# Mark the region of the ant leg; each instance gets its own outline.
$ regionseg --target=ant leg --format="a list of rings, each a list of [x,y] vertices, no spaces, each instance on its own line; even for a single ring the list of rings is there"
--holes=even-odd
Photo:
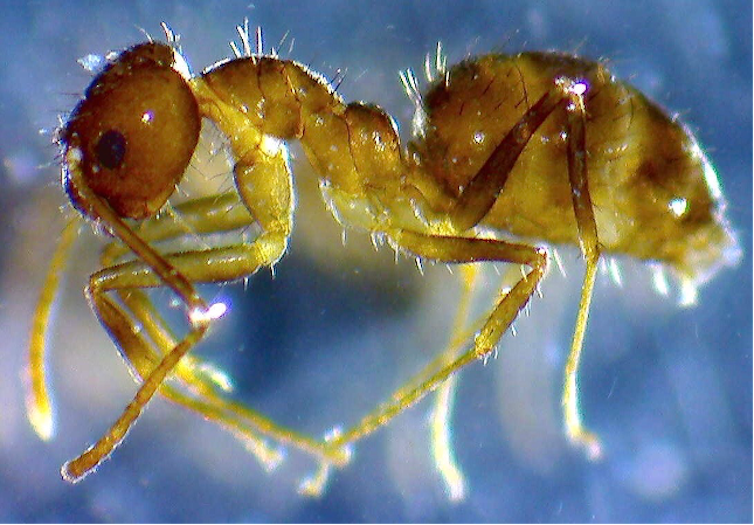
[[[494,205],[503,189],[509,175],[528,142],[540,126],[555,109],[562,105],[567,96],[561,84],[557,81],[519,120],[506,135],[480,169],[464,189],[451,212],[452,221],[459,231],[467,231],[480,223]]]
[[[489,314],[480,331],[476,334],[472,347],[449,363],[430,375],[423,371],[407,383],[412,386],[401,389],[392,396],[391,401],[380,406],[349,430],[331,440],[328,445],[338,447],[353,443],[383,426],[396,416],[419,401],[429,393],[437,389],[451,376],[466,365],[489,355],[494,349],[502,336],[533,294],[547,269],[547,254],[544,249],[500,240],[459,237],[447,237],[424,234],[400,230],[387,233],[397,247],[408,251],[415,255],[447,263],[464,263],[490,261],[508,262],[530,266],[531,270],[506,294],[501,298]]]
[[[469,228],[481,221],[497,199],[504,186],[510,171],[532,135],[552,111],[563,104],[567,114],[566,130],[568,137],[567,155],[569,179],[572,191],[572,199],[582,253],[587,262],[575,328],[566,368],[562,402],[566,432],[571,442],[585,448],[590,458],[598,458],[601,453],[599,442],[596,436],[583,428],[578,402],[578,370],[600,251],[593,208],[588,188],[586,144],[585,140],[586,114],[584,99],[589,86],[584,82],[563,77],[557,79],[551,89],[536,102],[506,135],[461,195],[453,212],[454,223],[461,228]]]
[[[223,282],[251,275],[261,267],[273,265],[285,251],[292,221],[292,183],[284,148],[269,146],[265,151],[256,143],[238,155],[239,147],[233,147],[238,157],[235,169],[237,187],[246,207],[262,229],[262,233],[252,242],[218,248],[170,254],[160,256],[167,266],[173,269],[173,274],[188,282]],[[99,309],[103,323],[111,333],[116,330],[131,330],[134,322],[126,321],[124,314],[103,318],[114,311],[105,304],[107,290],[121,291],[162,285],[166,283],[147,261],[135,260],[104,269],[93,276],[90,296]],[[176,363],[165,364],[179,349],[182,354],[200,339],[206,329],[206,324],[190,332],[180,344],[168,353],[146,379],[137,395],[138,406],[143,406],[141,400],[151,396],[159,385],[153,378],[166,374]],[[299,437],[283,428],[278,437],[320,457],[323,464],[342,466],[349,458],[348,449],[322,445],[315,441]],[[110,432],[121,439],[127,427],[124,421],[132,422],[138,414],[130,407]],[[239,405],[230,405],[229,421],[240,420],[250,413],[242,411]],[[272,435],[276,427],[261,421],[259,427]],[[142,348],[135,353],[146,354]]]
[[[258,429],[270,426],[279,433],[284,433],[284,429],[279,429],[259,414],[249,410],[246,418],[233,418],[231,404],[218,393],[218,389],[222,389],[216,378],[217,374],[207,374],[207,365],[187,354],[178,364],[173,374],[173,379],[179,379],[181,389],[174,388],[168,383],[163,383],[158,392],[171,401],[197,412],[207,419],[214,421],[235,435],[269,472],[283,459],[281,451],[273,449],[265,442]],[[128,332],[119,335],[114,329],[107,328],[137,382],[148,376],[164,354],[176,345],[176,339],[162,317],[145,294],[138,290],[118,290],[118,299],[134,316],[135,322],[142,330]],[[250,224],[250,217],[240,202],[236,192],[182,204],[181,219],[183,229],[173,220],[153,219],[144,223],[139,233],[147,241],[171,239],[185,235],[187,230],[195,236],[201,233],[223,231]],[[128,251],[121,243],[111,243],[103,252],[101,259],[102,268],[112,266],[117,258],[122,256]],[[119,316],[124,319],[118,325],[126,325],[125,315],[117,304],[106,297],[102,297],[110,311],[109,317]],[[200,225],[196,223],[197,216],[204,218]],[[103,319],[102,310],[97,310],[97,317]],[[148,336],[152,345],[143,337],[142,332]],[[237,218],[239,211],[245,212]]]
[[[282,459],[282,451],[269,446],[265,437],[280,443],[290,444],[312,455],[322,455],[320,444],[311,439],[279,426],[255,411],[243,407],[224,398],[217,381],[207,374],[206,368],[202,362],[188,355],[177,366],[172,377],[173,381],[164,383],[158,392],[173,402],[198,413],[223,427],[237,437],[268,471],[273,470]],[[137,381],[148,376],[163,356],[159,349],[170,349],[176,344],[170,331],[145,294],[138,290],[129,290],[117,293],[122,302],[134,315],[142,331],[118,334],[111,330],[111,334]],[[110,310],[109,316],[124,315],[121,308],[105,296],[105,306]],[[142,334],[146,334],[154,344],[149,344]],[[98,315],[102,317],[102,308]]]
[[[379,407],[350,430],[331,441],[333,446],[351,443],[371,433],[387,423],[391,419],[435,389],[462,367],[476,359],[489,355],[501,337],[528,301],[546,272],[547,256],[545,251],[534,247],[495,240],[458,237],[441,237],[398,230],[386,232],[395,245],[419,256],[443,262],[455,263],[489,261],[502,261],[527,265],[532,269],[498,303],[475,338],[474,347],[427,378],[424,370],[408,383],[415,386],[400,390],[393,396],[392,401]],[[466,231],[480,222],[491,208],[502,190],[509,174],[526,145],[538,128],[555,109],[574,98],[579,98],[583,111],[583,91],[577,92],[582,86],[559,79],[524,115],[508,133],[461,195],[451,213],[453,222],[460,231]],[[573,142],[568,171],[573,179],[587,183],[583,138],[580,151]],[[574,348],[580,348],[579,337],[583,340],[588,302],[585,298],[581,309],[583,321],[578,325]],[[587,298],[591,296],[589,275],[595,273],[596,263],[588,268],[582,295]],[[573,360],[575,370],[578,356],[572,350]],[[577,175],[579,161],[584,169]],[[577,128],[571,116],[571,127]],[[593,242],[596,247],[596,228]],[[580,226],[587,223],[580,218]],[[581,131],[583,136],[583,119]]]
[[[201,235],[224,232],[248,228],[254,224],[254,219],[244,205],[236,191],[224,193],[189,201],[174,206],[166,207],[164,212],[156,216],[142,221],[137,227],[138,234],[145,242],[150,243],[174,239],[181,237],[187,241],[201,244]],[[112,242],[105,247],[102,254],[102,267],[109,267],[116,261],[130,253],[130,249],[121,242]]]
[[[92,446],[79,456],[63,465],[61,472],[64,479],[70,482],[77,482],[90,472],[109,455],[122,441],[128,431],[157,390],[164,382],[168,374],[172,372],[182,357],[197,343],[202,339],[208,328],[211,319],[208,314],[203,318],[193,317],[191,329],[185,337],[166,354],[150,372],[139,388],[134,398],[121,415],[105,434]],[[107,291],[95,273],[86,289],[86,293],[100,322],[116,340],[124,340],[129,332],[133,333],[138,331],[136,326],[112,307],[112,303],[106,296]]]
[[[428,367],[409,381],[408,386],[395,392],[390,402],[380,406],[348,431],[333,438],[328,444],[338,447],[350,444],[373,432],[442,384],[458,370],[475,359],[489,355],[505,331],[530,298],[546,271],[547,256],[545,251],[529,246],[495,240],[464,237],[445,237],[388,229],[385,233],[396,246],[422,257],[448,263],[467,263],[483,261],[502,261],[528,265],[532,269],[512,290],[499,301],[476,336],[473,348],[448,363],[441,356],[439,364]],[[461,195],[450,213],[453,223],[460,232],[470,229],[481,221],[495,202],[519,156],[534,133],[553,111],[563,103],[567,95],[560,85],[556,84],[532,106],[509,132]],[[327,470],[323,467],[315,479],[324,478]]]
[[[49,440],[54,432],[54,418],[45,371],[46,351],[46,341],[50,327],[51,310],[58,291],[60,276],[64,269],[65,263],[77,234],[80,221],[78,215],[69,220],[59,239],[57,248],[51,260],[47,276],[35,312],[29,342],[26,394],[27,417],[35,431],[43,440]],[[252,221],[245,207],[239,205],[240,199],[236,191],[182,204],[176,207],[181,213],[187,227],[197,234],[206,233],[209,225],[213,231],[223,231],[246,226]],[[178,229],[174,220],[170,216],[162,215],[144,222],[144,227],[140,227],[139,234],[145,241],[161,240],[174,237],[181,233],[185,233],[186,229]],[[103,250],[102,267],[111,266],[115,260],[129,253],[130,249],[122,243],[112,242]]]
[[[145,263],[133,261],[103,270],[92,276],[86,292],[101,323],[109,332],[136,369],[150,370],[133,400],[103,438],[79,457],[63,466],[63,477],[69,481],[77,481],[100,463],[121,442],[129,428],[139,416],[144,407],[164,381],[167,375],[174,370],[181,358],[204,336],[212,318],[216,316],[210,308],[204,308],[202,314],[194,310],[189,314],[193,326],[184,338],[164,355],[156,366],[152,363],[138,361],[151,354],[142,343],[128,334],[138,328],[106,295],[109,290],[126,293],[129,289],[158,286],[164,282]],[[173,273],[185,280],[201,281],[228,280],[225,264],[227,257],[239,259],[238,247],[168,255],[163,260]],[[238,263],[243,269],[241,275],[247,275],[250,262],[254,270],[267,261],[246,260]],[[237,264],[230,269],[239,271]],[[252,258],[256,253],[252,249]]]
[[[78,481],[93,469],[117,447],[156,391],[183,356],[204,336],[214,315],[198,294],[189,280],[134,232],[108,204],[97,196],[87,185],[80,170],[71,170],[70,176],[82,202],[88,207],[87,214],[98,218],[145,263],[148,273],[155,274],[182,299],[187,308],[191,329],[181,342],[167,353],[142,384],[132,401],[103,437],[78,457],[64,464],[61,470],[64,479],[73,482]],[[86,294],[92,304],[97,305],[108,289],[129,287],[127,274],[120,273],[120,280],[110,283],[95,274],[86,289]],[[122,326],[126,329],[133,329],[133,325],[127,322]],[[113,323],[122,321],[115,316]]]
[[[135,232],[133,228],[122,219],[110,206],[91,190],[83,179],[83,173],[79,170],[70,170],[71,185],[76,188],[82,203],[86,203],[86,213],[91,217],[95,217],[116,237],[121,241],[149,268],[149,272],[158,276],[161,283],[175,292],[181,299],[188,311],[188,317],[193,325],[203,325],[209,312],[206,304],[196,291],[187,277],[179,272],[160,254]]]
[[[185,389],[191,392],[191,397],[184,396],[180,399],[168,396],[171,400],[198,412],[226,428],[242,440],[269,471],[275,464],[280,452],[272,450],[264,443],[263,436],[282,444],[290,445],[322,461],[326,461],[340,466],[344,464],[346,458],[341,454],[333,454],[320,442],[287,428],[278,425],[262,415],[237,403],[227,400],[221,395],[228,390],[218,387],[217,380],[205,372],[205,363],[189,355],[180,362],[175,372]],[[142,292],[134,290],[122,293],[122,301],[141,323],[145,333],[155,342],[156,347],[148,352],[157,356],[151,360],[155,363],[159,358],[158,348],[172,348],[175,340],[161,317],[155,310],[152,303]],[[147,373],[141,372],[140,376],[145,377]]]
[[[452,501],[460,501],[464,499],[466,492],[466,483],[464,475],[455,458],[452,443],[451,421],[453,406],[457,383],[457,376],[453,375],[439,386],[435,395],[430,420],[432,455],[435,465],[445,484],[446,491]],[[440,356],[440,366],[446,366],[452,362],[458,352],[458,348],[467,340],[466,328],[474,289],[478,277],[479,265],[460,265],[461,295],[448,347]]]
[[[52,305],[58,291],[59,281],[72,245],[76,237],[79,223],[78,217],[74,217],[68,223],[62,233],[51,262],[44,286],[36,308],[29,344],[29,360],[26,402],[27,408],[27,416],[35,431],[43,440],[51,439],[54,429],[54,421],[45,372],[45,358],[46,342]],[[190,221],[189,227],[198,233],[204,233],[209,226],[214,231],[231,229],[250,224],[249,212],[242,206],[238,206],[240,199],[235,191],[227,194],[185,204],[177,207],[189,217]],[[147,241],[175,237],[175,232],[170,229],[170,225],[175,226],[175,220],[151,219],[152,225],[143,230],[149,234],[142,237]],[[108,245],[103,253],[103,266],[110,266],[113,260],[124,255],[130,251],[124,244],[115,242]],[[196,216],[202,216],[201,222],[196,220]]]
[[[143,409],[153,396],[159,387],[178,362],[204,335],[209,325],[205,322],[192,329],[187,336],[162,359],[158,366],[154,368],[138,390],[134,398],[121,415],[105,434],[105,435],[78,457],[64,464],[61,470],[64,480],[74,483],[78,481],[93,470],[100,463],[109,456],[112,452],[122,441],[129,429],[140,415]],[[96,303],[98,299],[95,294],[89,298]]]
[[[586,86],[577,82],[572,82],[567,86],[569,96],[567,128],[568,138],[568,170],[572,193],[572,200],[578,228],[581,250],[586,262],[586,268],[571,347],[566,365],[562,401],[566,431],[571,442],[585,449],[590,460],[601,457],[601,446],[597,436],[585,429],[582,423],[578,395],[578,371],[590,306],[600,254],[597,230],[593,207],[588,187],[585,122],[586,114],[583,98]]]
[[[50,440],[54,432],[54,417],[47,385],[45,370],[46,352],[46,341],[50,324],[50,317],[53,304],[59,292],[60,276],[64,269],[72,247],[78,233],[79,221],[77,217],[69,220],[62,232],[55,251],[51,260],[48,272],[35,310],[29,344],[28,357],[26,405],[27,417],[38,436],[45,441]]]

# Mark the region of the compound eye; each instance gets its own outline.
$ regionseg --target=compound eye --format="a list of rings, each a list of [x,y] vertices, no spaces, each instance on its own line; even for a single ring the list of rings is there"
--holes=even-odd
[[[107,130],[100,138],[95,148],[96,156],[100,165],[108,169],[113,170],[120,167],[124,159],[126,151],[126,140],[122,133],[115,130]]]
[[[186,80],[172,67],[174,60],[173,48],[164,44],[149,43],[136,46],[120,54],[93,81],[86,91],[85,97],[76,108],[60,134],[60,142],[64,149],[66,189],[74,205],[87,215],[91,213],[78,188],[83,184],[112,207],[117,214],[126,218],[141,219],[154,215],[165,203],[179,183],[197,144],[201,122],[196,100]]]

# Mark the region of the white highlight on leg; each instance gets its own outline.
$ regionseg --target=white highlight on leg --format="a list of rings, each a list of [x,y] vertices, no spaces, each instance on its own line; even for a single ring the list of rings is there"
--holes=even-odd
[[[438,389],[436,395],[435,408],[431,416],[431,438],[432,454],[436,467],[444,482],[449,499],[453,502],[460,502],[466,497],[466,485],[465,476],[458,465],[453,453],[452,440],[451,418],[454,394],[456,390],[456,376],[452,376]]]
[[[192,324],[196,326],[222,317],[227,311],[227,305],[221,302],[214,303],[206,309],[198,308],[192,309],[189,313],[189,318]]]

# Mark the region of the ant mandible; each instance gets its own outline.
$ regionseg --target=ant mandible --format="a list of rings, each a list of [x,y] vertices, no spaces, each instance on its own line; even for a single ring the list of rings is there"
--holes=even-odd
[[[439,387],[445,404],[457,370],[489,355],[537,289],[548,268],[548,249],[524,242],[512,242],[502,235],[579,246],[586,265],[562,393],[565,430],[569,440],[595,458],[601,454],[599,439],[582,425],[578,391],[578,368],[598,265],[602,253],[615,253],[664,264],[676,274],[688,298],[723,266],[734,264],[740,251],[724,215],[725,205],[716,173],[690,131],[629,85],[616,80],[602,64],[565,54],[544,51],[480,56],[446,69],[439,49],[435,66],[427,68],[431,86],[422,96],[412,73],[401,76],[416,107],[413,140],[403,149],[393,119],[377,106],[358,102],[346,105],[325,79],[302,64],[250,49],[248,29],[238,27],[244,50],[192,77],[171,30],[163,23],[168,43],[148,41],[110,57],[56,136],[62,150],[63,185],[75,209],[115,238],[102,252],[102,269],[92,275],[85,291],[93,311],[122,354],[140,387],[134,399],[100,440],[62,468],[63,478],[74,483],[93,470],[120,442],[156,392],[216,422],[243,438],[257,457],[270,469],[281,457],[266,441],[294,446],[318,458],[321,468],[303,489],[314,494],[322,491],[329,470],[349,462],[351,445]],[[189,352],[205,335],[212,321],[225,312],[222,303],[208,305],[195,289],[196,283],[236,281],[274,264],[285,254],[293,226],[295,191],[284,141],[298,139],[321,180],[322,194],[337,221],[382,239],[397,251],[448,264],[503,262],[528,267],[521,279],[492,306],[474,337],[446,352],[352,428],[320,440],[297,433],[224,396],[217,380]],[[228,138],[233,156],[235,189],[173,206],[168,204],[198,144],[202,119],[209,119]],[[52,415],[44,374],[45,335],[59,277],[78,228],[72,220],[62,234],[35,316],[31,337],[28,413],[35,430],[46,439],[52,435]],[[162,286],[172,289],[186,308],[189,330],[177,339],[150,300],[145,289]],[[260,232],[253,240],[238,237],[232,244],[184,250],[159,249],[160,243],[246,229],[255,224]],[[438,467],[448,479],[460,475],[438,460]]]

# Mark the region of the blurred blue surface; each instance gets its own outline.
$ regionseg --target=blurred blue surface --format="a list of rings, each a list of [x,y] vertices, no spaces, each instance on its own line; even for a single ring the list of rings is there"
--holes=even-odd
[[[322,3],[141,1],[132,3],[4,2],[0,7],[0,240],[0,364],[0,521],[627,521],[752,521],[752,141],[752,5],[742,1],[657,1],[615,2],[556,0],[544,2],[330,2]],[[701,291],[698,307],[684,310],[653,292],[648,274],[636,269],[619,289],[600,277],[587,336],[582,384],[586,419],[605,440],[606,460],[594,465],[566,446],[559,427],[558,401],[561,370],[577,304],[579,265],[572,263],[568,279],[552,274],[529,317],[517,321],[518,338],[505,337],[498,359],[462,372],[453,430],[458,458],[468,477],[470,492],[464,503],[450,504],[428,458],[427,403],[422,404],[358,446],[353,464],[335,475],[324,498],[312,501],[296,495],[296,484],[314,465],[292,452],[277,471],[266,474],[236,440],[195,416],[158,399],[101,471],[72,487],[60,480],[58,468],[104,431],[135,391],[132,382],[80,293],[88,273],[97,269],[92,235],[79,245],[52,340],[50,369],[57,395],[57,439],[40,443],[24,419],[21,373],[32,308],[53,243],[63,224],[55,154],[48,131],[72,108],[90,78],[75,61],[89,53],[102,54],[143,40],[141,29],[159,36],[161,20],[181,34],[184,51],[196,72],[230,53],[227,44],[244,18],[264,29],[267,49],[288,34],[281,50],[304,62],[331,78],[346,70],[340,93],[346,98],[379,102],[408,130],[412,109],[398,82],[397,72],[410,66],[420,71],[424,57],[441,40],[451,62],[489,50],[558,49],[609,60],[615,75],[632,82],[692,126],[717,166],[745,255],[739,267],[725,271]],[[323,434],[335,423],[352,423],[438,350],[452,315],[452,281],[443,267],[421,278],[411,264],[365,266],[328,255],[324,265],[307,234],[299,232],[273,280],[267,271],[255,276],[245,294],[242,286],[206,290],[231,299],[233,308],[201,351],[233,375],[242,400],[302,430]],[[381,261],[393,256],[383,248]]]

